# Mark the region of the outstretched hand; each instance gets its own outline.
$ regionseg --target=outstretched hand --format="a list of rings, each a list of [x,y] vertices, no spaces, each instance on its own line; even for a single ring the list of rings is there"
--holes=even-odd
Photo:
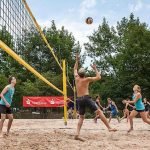
[[[92,65],[91,66],[95,71],[96,69],[96,64],[94,64]]]

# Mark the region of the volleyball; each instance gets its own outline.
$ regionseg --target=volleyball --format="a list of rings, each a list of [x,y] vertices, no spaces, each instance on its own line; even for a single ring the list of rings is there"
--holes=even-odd
[[[92,24],[93,23],[93,19],[91,17],[87,17],[89,18],[86,18],[86,23],[88,24]]]

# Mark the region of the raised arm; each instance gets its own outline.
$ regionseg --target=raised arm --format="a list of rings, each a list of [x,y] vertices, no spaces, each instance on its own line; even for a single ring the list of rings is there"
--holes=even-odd
[[[74,76],[77,77],[78,75],[78,71],[77,73],[78,68],[79,56],[77,52],[76,57],[76,61],[74,67]]]
[[[101,76],[100,71],[99,73],[95,64],[94,64],[92,65],[91,66],[95,72],[96,74],[96,76],[94,77],[89,77],[87,78],[90,82],[100,80],[101,78]]]

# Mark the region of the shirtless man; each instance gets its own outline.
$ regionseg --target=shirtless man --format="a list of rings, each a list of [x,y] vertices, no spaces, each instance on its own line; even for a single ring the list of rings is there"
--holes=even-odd
[[[91,98],[89,95],[89,86],[90,82],[96,81],[101,79],[101,76],[96,67],[96,65],[92,65],[91,67],[92,67],[96,74],[96,76],[94,77],[85,77],[85,72],[84,68],[80,68],[78,72],[78,64],[79,58],[78,53],[76,57],[76,62],[74,66],[74,74],[76,86],[77,94],[77,99],[79,107],[79,115],[80,115],[77,127],[77,131],[75,136],[75,140],[79,140],[84,141],[83,139],[79,137],[80,131],[81,128],[84,120],[85,108],[88,107],[98,115],[100,115],[99,116],[110,132],[111,131],[116,131],[116,129],[112,129],[109,124],[105,116],[98,106],[96,104]]]

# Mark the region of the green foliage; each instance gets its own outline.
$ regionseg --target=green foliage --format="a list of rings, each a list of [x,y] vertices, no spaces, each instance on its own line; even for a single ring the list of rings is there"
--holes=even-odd
[[[120,101],[122,99],[132,95],[132,88],[134,84],[139,84],[142,88],[142,92],[145,97],[150,97],[150,91],[149,93],[150,85],[150,41],[150,30],[146,24],[140,22],[139,18],[135,18],[132,13],[129,18],[122,18],[122,20],[118,22],[116,27],[110,27],[107,22],[105,17],[101,26],[100,24],[98,28],[89,38],[90,43],[85,43],[85,47],[89,55],[95,59],[98,66],[102,71],[102,80],[92,85],[91,90],[92,94],[97,93],[101,95],[104,100],[108,97],[111,97]]]
[[[118,104],[120,109],[122,107],[121,100],[132,95],[132,88],[134,84],[139,84],[142,88],[143,96],[150,97],[150,58],[150,30],[146,24],[140,22],[139,18],[135,18],[132,13],[128,18],[122,18],[115,27],[111,27],[104,17],[102,24],[100,24],[97,30],[96,29],[90,37],[89,35],[89,42],[85,44],[85,48],[89,56],[94,59],[98,67],[102,72],[102,80],[99,81],[92,84],[90,88],[91,95],[95,96],[100,95],[102,99],[102,104],[106,105],[107,101],[106,102],[107,97],[110,97]],[[4,26],[0,33],[0,39],[1,39],[27,62],[47,79],[59,88],[62,89],[62,72],[49,50],[37,32],[32,27],[30,31],[24,31],[24,37],[17,39],[17,49],[14,47],[13,38]],[[27,95],[41,96],[50,95],[60,95],[57,91],[48,86],[19,64],[9,56],[4,51],[0,50],[0,90],[2,90],[7,83],[7,78],[11,75],[17,76],[17,85],[13,105],[21,107],[22,105],[22,96]],[[81,48],[79,44],[71,33],[63,27],[58,30],[53,20],[51,26],[43,29],[43,31],[48,41],[55,52],[61,64],[63,59],[67,59],[67,75],[72,83],[74,79],[73,74],[73,68],[75,61],[75,53],[81,51]],[[68,95],[73,95],[72,90],[68,87]],[[82,57],[81,64],[84,64],[84,57]],[[90,72],[88,73],[91,75],[94,73]]]
[[[0,39],[4,42],[11,48],[23,59],[40,73],[53,84],[57,87],[62,90],[63,89],[62,82],[62,71],[56,62],[53,56],[50,51],[47,47],[43,40],[34,28],[31,28],[30,31],[24,30],[23,37],[18,37],[16,43],[13,43],[13,38],[4,26],[0,32]],[[17,78],[17,83],[15,93],[13,106],[22,107],[22,97],[27,95],[30,96],[43,96],[62,95],[53,89],[35,76],[15,60],[14,60],[4,51],[0,49],[0,74],[1,72],[0,81],[0,85],[1,90],[8,84],[7,79],[11,74]],[[43,31],[47,39],[54,51],[61,65],[62,65],[62,60],[65,59],[67,66],[67,75],[71,83],[73,83],[73,68],[75,61],[75,54],[78,49],[80,53],[81,49],[79,42],[76,42],[74,36],[67,30],[63,27],[58,30],[53,20],[51,26],[43,29]],[[72,96],[73,94],[71,88],[67,85],[68,91],[68,95]]]
[[[0,75],[0,91],[2,91],[4,87],[5,87],[8,82],[8,80],[5,75],[1,74]]]

